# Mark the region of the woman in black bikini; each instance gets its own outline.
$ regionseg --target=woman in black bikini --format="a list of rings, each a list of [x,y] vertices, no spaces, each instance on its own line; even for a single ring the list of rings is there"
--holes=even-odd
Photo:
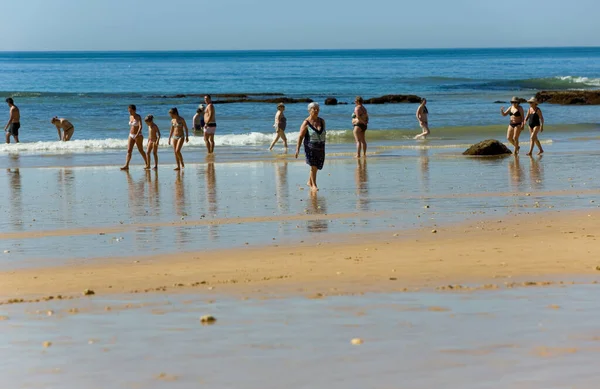
[[[357,96],[355,100],[356,107],[352,116],[353,132],[356,141],[357,149],[357,153],[356,157],[359,158],[361,157],[361,148],[364,157],[366,157],[367,146],[365,133],[368,127],[369,118],[368,113],[366,109],[363,104],[364,102],[362,97]]]
[[[520,135],[524,125],[524,111],[520,104],[518,97],[513,97],[511,100],[511,106],[506,110],[501,106],[501,112],[502,116],[510,116],[510,123],[508,127],[507,134],[507,139],[515,148],[514,155],[518,155],[520,149],[519,140]]]
[[[529,123],[528,124],[530,129],[531,138],[530,149],[527,155],[531,157],[535,144],[539,150],[538,155],[545,153],[538,138],[539,133],[543,132],[544,128],[544,118],[541,110],[538,106],[538,101],[533,96],[528,102],[530,105],[525,121]]]
[[[319,115],[320,108],[318,103],[314,102],[308,105],[309,117],[302,123],[296,150],[295,158],[298,158],[301,145],[304,144],[306,162],[311,168],[309,179],[307,184],[313,192],[318,191],[317,182],[317,172],[323,168],[325,157],[326,129],[325,122]]]
[[[177,108],[173,108],[169,110],[169,114],[171,118],[171,129],[169,137],[169,146],[171,143],[171,139],[173,139],[173,145],[177,166],[174,170],[178,171],[185,167],[181,150],[185,142],[189,142],[188,131],[189,131],[185,119],[179,115]],[[184,134],[184,128],[185,130],[185,137]]]

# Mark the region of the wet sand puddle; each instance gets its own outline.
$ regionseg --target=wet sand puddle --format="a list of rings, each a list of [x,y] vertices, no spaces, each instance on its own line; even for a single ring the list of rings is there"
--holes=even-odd
[[[214,294],[165,296],[161,295],[100,297],[0,307],[1,371],[4,388],[185,388],[200,387],[237,388],[347,388],[351,387],[424,389],[435,387],[458,388],[597,388],[597,367],[595,361],[600,351],[600,335],[596,284],[565,287],[533,288],[470,293],[430,293],[374,294],[313,299],[299,297],[235,299]],[[212,314],[217,320],[211,325],[202,325],[200,317]]]

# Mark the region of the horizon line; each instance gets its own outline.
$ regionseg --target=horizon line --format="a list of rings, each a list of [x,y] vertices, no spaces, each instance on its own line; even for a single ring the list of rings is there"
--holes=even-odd
[[[109,49],[96,50],[0,50],[0,54],[15,53],[112,53],[172,53],[176,52],[191,53],[220,53],[243,52],[297,52],[358,51],[411,51],[422,50],[426,51],[459,50],[514,50],[533,49],[537,50],[546,49],[594,49],[600,48],[600,46],[511,46],[502,47],[440,47],[418,48],[341,48],[297,49],[192,49],[166,50],[162,49],[150,50],[138,50],[118,49],[108,50]]]

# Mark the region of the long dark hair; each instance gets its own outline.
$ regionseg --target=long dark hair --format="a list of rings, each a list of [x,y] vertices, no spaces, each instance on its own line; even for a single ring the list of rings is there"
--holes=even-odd
[[[170,109],[169,112],[169,113],[174,115],[179,116],[178,109],[175,107],[174,107]]]

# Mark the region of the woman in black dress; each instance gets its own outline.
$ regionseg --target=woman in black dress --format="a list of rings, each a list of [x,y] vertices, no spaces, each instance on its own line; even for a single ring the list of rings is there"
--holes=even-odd
[[[298,158],[301,144],[304,144],[306,163],[311,167],[308,184],[312,191],[318,191],[317,182],[317,171],[322,169],[324,164],[325,158],[326,127],[324,119],[319,117],[320,108],[318,103],[314,102],[308,105],[309,117],[303,121],[300,129],[300,133],[296,149],[295,157]]]

